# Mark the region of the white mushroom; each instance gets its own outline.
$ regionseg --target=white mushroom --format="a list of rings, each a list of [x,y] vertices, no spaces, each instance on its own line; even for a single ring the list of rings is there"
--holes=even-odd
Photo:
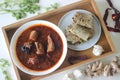
[[[73,71],[73,74],[76,79],[80,79],[83,75],[84,77],[84,73],[80,70],[77,69]]]
[[[104,51],[105,50],[101,47],[103,46],[98,45],[94,45],[93,52],[94,55],[96,56],[100,56]]]
[[[65,74],[65,76],[63,78],[63,80],[75,80],[73,75],[70,73],[69,73]]]

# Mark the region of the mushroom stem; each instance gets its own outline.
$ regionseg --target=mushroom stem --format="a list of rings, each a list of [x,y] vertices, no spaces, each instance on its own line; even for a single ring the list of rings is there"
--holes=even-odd
[[[34,31],[31,31],[29,38],[29,40],[36,41],[38,36],[38,35],[37,31],[33,30]]]
[[[49,39],[48,40],[47,52],[51,52],[54,51],[55,47],[54,43],[51,37],[50,36],[49,34],[47,38]]]
[[[103,75],[107,77],[107,76],[111,76],[112,74],[111,73],[111,69],[112,69],[111,65],[107,65],[104,67],[104,71]]]

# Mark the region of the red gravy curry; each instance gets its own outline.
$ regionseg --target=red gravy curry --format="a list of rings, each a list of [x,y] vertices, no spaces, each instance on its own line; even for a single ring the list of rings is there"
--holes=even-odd
[[[63,43],[59,35],[56,31],[49,27],[44,25],[38,24],[37,25],[33,25],[29,28],[23,31],[21,35],[19,37],[16,44],[16,53],[18,58],[23,65],[32,70],[43,71],[41,70],[46,70],[54,66],[59,60],[62,54],[63,50]],[[49,51],[48,49],[49,47]]]

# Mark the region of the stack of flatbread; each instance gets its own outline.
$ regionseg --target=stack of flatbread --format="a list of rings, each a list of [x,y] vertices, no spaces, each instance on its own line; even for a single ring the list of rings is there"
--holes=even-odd
[[[77,13],[72,17],[72,24],[71,24],[67,27],[65,31],[67,32],[65,32],[67,39],[67,41],[71,43],[72,44],[81,43],[85,41],[87,41],[93,36],[94,32],[94,25],[93,21],[94,19],[92,14],[87,14],[79,12],[75,12]]]

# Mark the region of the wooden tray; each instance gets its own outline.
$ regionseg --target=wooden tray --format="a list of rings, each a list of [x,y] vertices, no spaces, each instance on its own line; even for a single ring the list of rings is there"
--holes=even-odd
[[[82,51],[75,51],[68,49],[68,53],[66,58],[64,62],[59,69],[58,69],[52,73],[50,74],[49,75],[53,74],[57,72],[63,71],[64,70],[69,69],[75,66],[81,65],[92,61],[98,59],[103,58],[103,57],[111,55],[114,51],[114,47],[113,45],[108,31],[98,10],[96,4],[94,0],[84,0],[82,1],[81,1],[65,6],[55,10],[50,11],[46,13],[35,16],[24,20],[22,20],[13,24],[7,25],[9,26],[4,26],[2,29],[5,37],[8,48],[9,50],[10,39],[11,41],[12,36],[18,27],[19,27],[23,24],[29,21],[34,20],[38,20],[42,19],[43,20],[47,20],[52,22],[56,24],[57,26],[58,24],[58,23],[61,17],[67,12],[74,9],[83,9],[87,10],[91,12],[97,16],[101,23],[102,29],[102,33],[100,38],[98,42],[96,43],[102,45],[105,50],[104,54],[101,54],[103,55],[97,57],[92,54],[92,48]],[[22,79],[23,80],[27,80],[34,79],[36,80],[40,78],[48,76],[48,75],[42,76],[32,76],[25,73],[21,71],[15,66],[14,66],[18,79],[18,80]],[[89,56],[89,59],[88,59],[84,61],[79,62],[73,65],[70,65],[67,60],[70,55],[85,55]]]

